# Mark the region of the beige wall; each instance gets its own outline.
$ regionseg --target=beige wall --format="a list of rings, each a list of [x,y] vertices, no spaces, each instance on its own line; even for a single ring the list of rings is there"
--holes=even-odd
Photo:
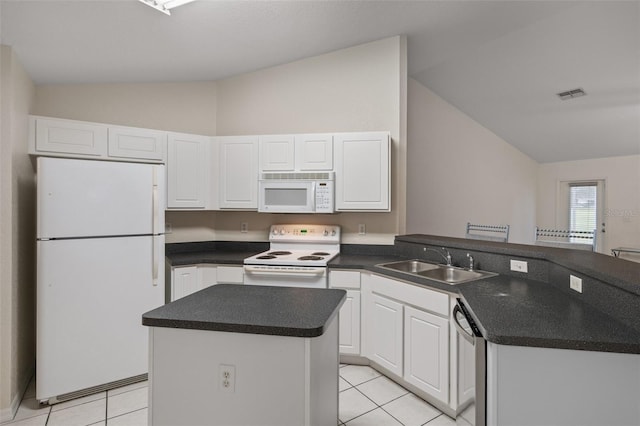
[[[407,232],[464,237],[466,222],[482,224],[507,224],[511,225],[509,241],[516,243],[532,243],[535,226],[537,170],[536,162],[461,112],[415,80],[409,78],[407,169]]]
[[[182,83],[100,84],[38,85],[33,114],[63,118],[172,131],[208,135],[216,135],[216,82],[186,82]]]
[[[602,253],[611,254],[610,249],[618,246],[640,247],[640,155],[631,156],[615,157],[541,164],[539,168],[538,181],[538,196],[537,211],[538,225],[542,227],[565,228],[556,222],[556,215],[558,199],[558,187],[560,181],[605,179],[605,213],[606,233],[597,235],[603,243]],[[624,256],[630,260],[640,261],[640,256]]]
[[[405,142],[406,82],[406,40],[402,37],[392,37],[275,67],[218,81],[217,128],[220,135],[389,130],[392,137],[392,213],[344,213],[325,216],[271,215],[252,213],[240,213],[216,212],[216,231],[222,240],[239,238],[266,240],[269,224],[287,222],[315,222],[340,224],[343,230],[343,242],[352,243],[391,244],[395,235],[404,231],[405,204],[404,199]],[[239,233],[240,224],[248,221],[251,232],[245,235]],[[357,233],[359,222],[366,225],[367,235],[360,237]]]
[[[35,182],[32,164],[27,154],[27,119],[35,94],[34,85],[10,47],[2,45],[0,55],[1,140],[0,146],[0,346],[0,421],[11,418],[16,410],[23,392],[34,371],[35,343]]]

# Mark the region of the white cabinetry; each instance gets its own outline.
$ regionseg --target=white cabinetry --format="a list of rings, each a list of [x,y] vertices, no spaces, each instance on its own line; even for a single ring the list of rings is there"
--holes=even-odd
[[[167,140],[167,132],[149,129],[119,126],[54,118],[31,116],[29,120],[30,131],[29,140],[29,153],[33,155],[54,156],[62,157],[155,163],[161,163],[165,161],[165,156]]]
[[[127,159],[152,160],[160,162],[164,160],[167,141],[167,132],[129,127],[113,126],[108,127],[108,154],[110,157]]]
[[[243,270],[242,266],[229,266],[204,264],[198,265],[180,266],[171,268],[170,297],[170,302],[215,284],[243,284]]]
[[[414,385],[442,401],[448,401],[449,393],[449,371],[448,367],[449,345],[449,320],[406,305],[404,313],[404,379]]]
[[[335,151],[336,193],[336,211],[390,211],[390,137],[388,132],[368,132],[366,133],[348,133],[334,135]]]
[[[339,317],[339,348],[340,354],[355,355],[360,355],[361,329],[361,304],[360,281],[360,271],[329,270],[329,287],[345,289],[347,293],[345,302],[340,310]]]
[[[168,209],[204,209],[206,205],[206,196],[208,192],[209,172],[208,154],[211,141],[209,137],[185,134],[171,133],[168,138],[167,173],[167,189],[168,193],[167,202]]]
[[[333,170],[333,134],[298,134],[296,135],[272,135],[260,136],[260,171],[268,172],[275,171],[310,171]]]
[[[103,157],[107,155],[107,143],[108,133],[107,126],[98,124],[70,120],[54,119],[39,117],[30,117],[31,133],[31,146],[30,153],[46,155],[51,154],[66,154],[72,156],[81,156],[87,158]]]
[[[368,308],[367,328],[369,331],[367,338],[367,357],[397,375],[402,377],[403,365],[403,359],[402,355],[403,349],[403,305],[400,303],[374,293],[371,296]]]
[[[257,199],[258,177],[258,153],[259,145],[257,136],[235,136],[215,138],[219,146],[219,209],[234,209],[257,210],[258,203]]]
[[[450,329],[449,324],[449,298],[447,294],[373,274],[362,274],[363,325],[363,355],[377,365],[387,370],[401,380],[440,402],[449,404],[450,373],[449,346]]]

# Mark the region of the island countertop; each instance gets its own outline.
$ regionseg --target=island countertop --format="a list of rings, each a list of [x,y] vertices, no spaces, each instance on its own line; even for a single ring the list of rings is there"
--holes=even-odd
[[[346,290],[223,284],[218,284],[207,288],[143,314],[141,323],[146,326],[190,329],[299,337],[317,337],[322,335],[331,321],[337,314],[346,297]]]

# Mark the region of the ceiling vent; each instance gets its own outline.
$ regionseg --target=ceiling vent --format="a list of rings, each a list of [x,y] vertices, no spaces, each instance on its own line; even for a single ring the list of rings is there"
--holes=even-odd
[[[586,94],[583,89],[579,88],[571,90],[558,93],[557,92],[557,96],[562,100],[567,100],[583,96],[587,95]]]

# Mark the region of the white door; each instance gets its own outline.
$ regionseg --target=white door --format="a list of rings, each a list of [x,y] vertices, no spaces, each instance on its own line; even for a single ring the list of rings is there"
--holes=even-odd
[[[39,400],[147,373],[148,365],[148,329],[142,325],[142,314],[164,304],[164,269],[156,257],[161,253],[164,258],[164,236],[38,241],[37,246],[37,385],[36,396]],[[157,274],[156,286],[153,278]]]
[[[266,136],[260,136],[260,171],[292,171],[294,168],[294,135],[268,135]]]
[[[38,238],[109,236],[154,234],[163,232],[164,218],[164,166],[158,165],[41,157],[38,158],[37,185],[38,214],[37,233]]]
[[[170,133],[168,140],[167,173],[167,190],[168,194],[167,201],[168,208],[179,208],[202,209],[206,204],[206,196],[209,183],[208,160],[208,146],[210,142],[210,138],[204,136]]]
[[[449,322],[447,318],[443,318],[411,307],[406,306],[404,315],[405,329],[404,352],[404,379],[429,394],[448,404],[449,396]]]
[[[333,170],[333,134],[303,134],[295,136],[295,165],[296,169],[313,171],[320,170]]]
[[[390,211],[390,145],[388,133],[380,132],[368,132],[370,133],[339,134],[334,137],[336,179],[335,183],[336,191],[335,195],[337,211],[360,211],[375,210]]]
[[[339,317],[339,352],[342,354],[360,355],[360,309],[361,297],[359,290],[347,290],[346,300],[340,310]]]
[[[402,352],[403,350],[403,306],[399,303],[376,294],[371,294],[368,309],[367,338],[368,358],[386,368],[399,376],[402,376],[403,366]]]
[[[220,151],[219,162],[219,209],[249,209],[256,210],[258,206],[258,199],[257,195],[258,187],[258,138],[250,136],[228,137],[218,138]]]

